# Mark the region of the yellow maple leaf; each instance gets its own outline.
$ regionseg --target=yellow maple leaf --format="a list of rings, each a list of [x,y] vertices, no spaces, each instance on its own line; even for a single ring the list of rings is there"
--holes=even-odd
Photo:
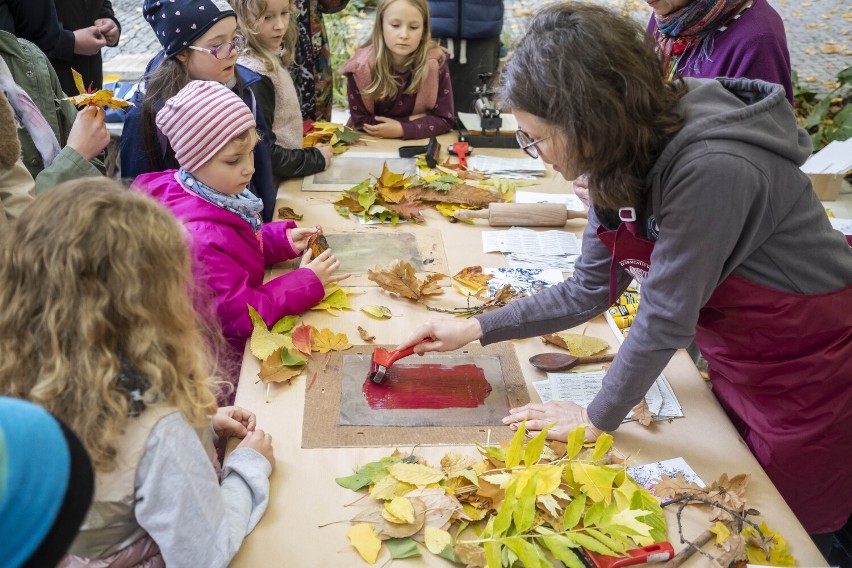
[[[323,353],[330,351],[342,351],[348,349],[352,346],[345,333],[335,333],[326,327],[321,330],[316,330],[311,336],[311,350]]]
[[[346,532],[351,544],[358,552],[364,560],[370,564],[375,564],[382,546],[380,538],[371,524],[367,523],[359,523],[348,528]]]
[[[716,544],[720,544],[726,541],[730,536],[730,530],[725,524],[720,521],[716,521],[714,525],[707,530],[716,535],[715,540]]]
[[[434,554],[439,554],[444,551],[447,547],[451,545],[452,539],[451,535],[447,531],[431,526],[426,526],[425,531],[425,543],[428,550]]]
[[[779,566],[794,566],[798,564],[790,552],[788,543],[779,532],[769,529],[764,520],[759,527],[768,542],[761,542],[756,530],[750,526],[744,527],[741,534],[746,540],[746,550],[749,564]],[[767,549],[769,553],[769,559],[767,560],[766,553]]]
[[[414,510],[412,502],[407,497],[395,497],[390,501],[385,503],[383,508],[382,515],[387,521],[399,524],[409,524],[414,523]]]
[[[397,463],[388,467],[389,473],[397,480],[421,487],[425,486],[432,483],[436,483],[444,479],[444,473],[431,467],[415,463]]]
[[[262,318],[253,307],[248,306],[249,314],[253,325],[253,329],[250,341],[250,350],[254,356],[263,361],[269,358],[271,354],[282,347],[286,347],[288,342],[286,337],[282,335],[270,332],[266,324]]]
[[[110,90],[102,89],[92,92],[87,92],[81,74],[72,68],[72,75],[74,79],[75,85],[78,90],[79,94],[75,96],[67,97],[61,100],[68,100],[76,106],[88,105],[99,106],[106,106],[114,109],[118,109],[130,106],[135,106],[134,103],[121,99],[114,98],[114,93]]]
[[[464,209],[479,209],[476,206],[456,203],[437,203],[434,208],[443,215],[452,219],[455,219],[454,213],[459,210]],[[473,224],[473,220],[459,220],[469,224]]]
[[[609,345],[605,340],[594,337],[571,333],[560,332],[558,333],[542,336],[543,341],[563,348],[569,351],[572,355],[580,357],[594,355],[608,349]]]

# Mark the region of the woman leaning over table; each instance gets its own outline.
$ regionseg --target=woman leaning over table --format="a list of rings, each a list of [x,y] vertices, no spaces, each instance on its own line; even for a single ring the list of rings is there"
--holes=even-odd
[[[540,156],[568,180],[586,171],[590,178],[592,205],[573,279],[470,320],[432,320],[417,329],[401,348],[418,343],[417,352],[454,350],[478,338],[482,344],[549,333],[573,327],[603,313],[634,277],[642,283],[642,307],[604,380],[603,388],[586,410],[568,401],[529,405],[512,411],[503,421],[514,426],[524,418],[532,431],[556,422],[549,437],[564,439],[569,431],[584,422],[592,425],[590,436],[615,429],[641,399],[674,353],[695,339],[709,363],[713,391],[738,430],[810,534],[828,533],[842,526],[852,510],[852,493],[839,489],[852,486],[852,337],[852,253],[842,234],[833,230],[806,176],[798,168],[812,150],[806,133],[798,128],[781,86],[745,79],[667,81],[640,27],[602,8],[568,3],[547,8],[536,16],[501,77],[500,95],[519,120],[518,140],[530,155]]]

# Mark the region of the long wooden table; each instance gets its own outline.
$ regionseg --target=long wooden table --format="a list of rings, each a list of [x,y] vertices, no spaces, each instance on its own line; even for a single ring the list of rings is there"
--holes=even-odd
[[[247,351],[243,364],[236,403],[256,413],[258,426],[272,434],[277,464],[271,478],[270,507],[231,565],[237,567],[283,566],[313,568],[366,566],[345,537],[346,521],[318,528],[326,524],[350,519],[356,512],[349,505],[361,496],[335,484],[334,477],[349,475],[359,466],[389,455],[395,447],[301,449],[305,393],[311,375],[298,377],[288,385],[272,385],[266,400],[267,386],[257,381],[259,362]],[[724,474],[751,473],[751,481],[747,493],[750,505],[760,511],[771,527],[783,535],[801,566],[825,566],[825,561],[734,428],[687,354],[680,350],[664,370],[680,401],[686,417],[645,428],[634,422],[622,425],[615,434],[615,446],[637,465],[682,456],[706,483]],[[346,333],[352,343],[361,343],[356,327],[361,325],[377,337],[375,343],[395,344],[430,317],[453,317],[429,312],[420,305],[393,297],[376,286],[351,289],[350,302],[356,310],[335,317],[320,311],[305,312],[302,322]],[[483,254],[480,233],[487,225],[452,224],[434,210],[428,210],[424,226],[409,224],[380,228],[389,231],[441,230],[450,274],[470,265],[506,266],[501,254]],[[279,206],[288,206],[305,215],[300,226],[321,224],[328,234],[342,228],[352,230],[358,222],[340,217],[331,205],[340,193],[301,192],[300,179],[283,184],[279,192]],[[530,383],[546,377],[526,361],[531,355],[546,350],[538,338],[513,342],[532,400],[539,400]],[[435,465],[450,449],[477,457],[475,446],[417,447],[417,453]],[[692,539],[709,526],[706,513],[695,510],[685,513],[685,536]],[[589,323],[584,333],[606,339],[615,350],[619,344],[602,317]],[[550,174],[541,185],[528,188],[534,191],[571,192],[571,184]],[[364,305],[388,305],[395,317],[388,320],[376,321],[357,309]],[[449,562],[426,552],[423,557],[399,561],[401,566],[450,566]],[[463,305],[463,297],[448,287],[434,304],[449,307]],[[397,148],[399,141],[371,141],[367,148],[385,152]],[[479,149],[477,154],[522,157],[521,151]],[[681,550],[673,514],[669,511],[669,540]],[[569,221],[565,229],[581,233],[585,222]],[[689,560],[690,566],[707,564],[698,554]],[[376,565],[382,565],[389,557],[385,550]],[[444,149],[453,139],[447,134],[442,141]],[[276,268],[275,275],[288,268]]]

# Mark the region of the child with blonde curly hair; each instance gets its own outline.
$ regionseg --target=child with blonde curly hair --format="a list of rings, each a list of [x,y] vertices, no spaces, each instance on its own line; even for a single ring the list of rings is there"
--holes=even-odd
[[[299,99],[290,72],[294,59],[294,51],[298,33],[297,24],[293,16],[296,0],[232,0],[232,6],[237,14],[239,25],[246,39],[246,44],[238,60],[239,64],[259,74],[271,82],[274,96],[268,102],[262,93],[258,100],[266,117],[272,124],[271,133],[275,138],[272,143],[282,147],[282,152],[299,153],[308,152],[303,147],[303,125]],[[318,164],[304,175],[315,173],[331,165],[332,151],[330,145],[322,144],[315,147],[321,152],[325,162]]]
[[[64,183],[39,197],[0,237],[0,367],[0,395],[22,398],[40,405],[71,427],[89,452],[97,478],[93,504],[63,566],[226,566],[266,509],[274,457],[269,436],[256,428],[253,413],[234,407],[217,409],[209,362],[198,316],[190,298],[190,261],[181,226],[169,213],[148,197],[124,190],[118,183],[102,178],[87,178]],[[234,435],[244,439],[225,461],[220,484],[213,462],[211,428],[218,437]]]

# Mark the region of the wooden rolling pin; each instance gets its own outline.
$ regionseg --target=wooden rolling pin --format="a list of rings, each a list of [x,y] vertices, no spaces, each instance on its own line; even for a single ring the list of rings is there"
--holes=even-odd
[[[562,204],[546,203],[490,203],[488,209],[475,210],[463,209],[454,212],[454,217],[459,220],[487,219],[490,226],[518,226],[541,227],[559,227],[564,225],[568,219],[587,218],[587,211],[580,212],[569,210]]]

